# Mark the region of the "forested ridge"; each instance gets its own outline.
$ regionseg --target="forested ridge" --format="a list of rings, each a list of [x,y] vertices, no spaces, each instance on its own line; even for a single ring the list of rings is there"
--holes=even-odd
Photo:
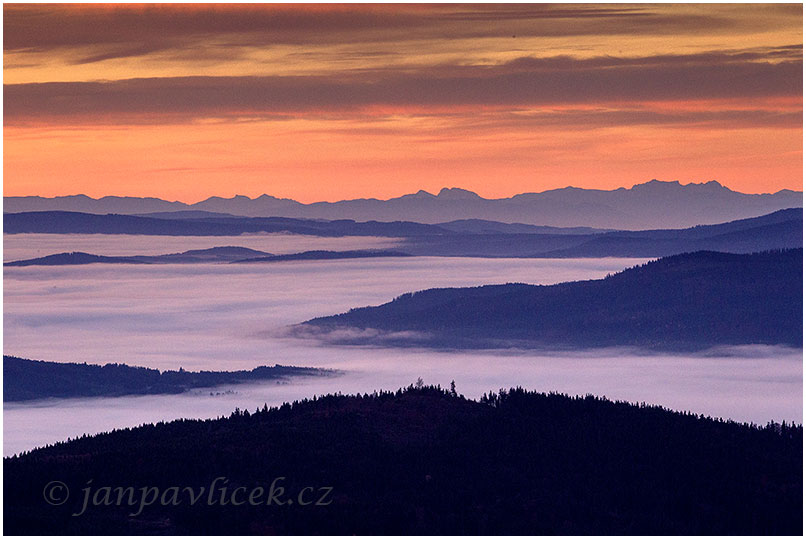
[[[323,369],[277,365],[257,367],[248,371],[187,371],[183,369],[160,371],[156,369],[113,363],[102,365],[54,362],[24,359],[12,356],[3,356],[3,402],[51,398],[96,397],[100,396],[111,397],[128,395],[159,394],[177,394],[193,389],[214,387],[219,385],[272,380],[280,381],[295,376],[338,375],[338,371]]]
[[[788,249],[749,254],[737,254],[703,251],[666,257],[600,279],[539,286],[515,283],[466,288],[432,289],[403,295],[388,303],[375,307],[357,308],[343,314],[313,319],[305,326],[326,332],[335,329],[374,329],[384,332],[410,332],[398,340],[392,335],[384,344],[470,348],[477,347],[540,346],[564,348],[614,346],[635,346],[658,349],[695,350],[717,345],[764,344],[801,347],[803,331],[803,249]],[[361,343],[375,338],[365,332],[344,332],[334,342]]]
[[[331,395],[254,411],[236,411],[229,417],[212,420],[180,420],[77,439],[4,460],[5,533],[358,534],[802,534],[802,426],[772,424],[760,427],[599,398],[536,393],[518,389],[491,393],[477,402],[435,386],[351,396]],[[228,488],[265,486],[281,476],[287,496],[309,487],[333,489],[327,505],[151,505],[135,518],[131,507],[91,507],[80,517],[81,495],[58,507],[43,502],[43,486],[57,479],[78,494],[86,484],[131,487],[180,485],[197,488],[209,484],[217,477],[226,477]]]

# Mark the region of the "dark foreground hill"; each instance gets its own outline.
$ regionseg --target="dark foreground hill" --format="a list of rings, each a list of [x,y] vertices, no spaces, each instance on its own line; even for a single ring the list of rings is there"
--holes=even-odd
[[[635,346],[660,349],[698,349],[716,345],[779,344],[801,347],[803,336],[803,279],[802,248],[745,255],[710,252],[699,252],[666,257],[601,279],[544,286],[510,284],[469,288],[433,289],[404,295],[382,306],[359,308],[340,315],[314,319],[296,328],[300,334],[312,333],[329,338],[338,343],[382,343],[388,345],[406,345],[450,347],[570,347]]]
[[[82,438],[4,460],[4,534],[385,534],[802,534],[802,426],[772,424],[762,428],[591,397],[579,398],[514,390],[488,395],[478,403],[432,387],[362,396],[329,396],[253,413],[239,412],[217,420],[182,420]]]
[[[220,385],[273,380],[279,381],[298,376],[337,375],[337,371],[279,365],[258,367],[249,371],[164,371],[121,364],[92,365],[31,360],[10,356],[3,356],[3,402],[32,400],[37,399],[135,395],[178,394],[192,389],[213,387]]]

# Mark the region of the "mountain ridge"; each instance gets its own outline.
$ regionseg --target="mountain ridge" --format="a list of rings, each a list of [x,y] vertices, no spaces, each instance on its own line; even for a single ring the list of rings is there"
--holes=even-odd
[[[516,346],[530,348],[590,348],[628,346],[661,350],[702,350],[713,346],[762,344],[801,347],[803,339],[802,310],[803,248],[748,254],[736,254],[702,251],[665,257],[597,280],[577,281],[542,286],[514,283],[476,287],[432,289],[406,294],[379,306],[355,308],[345,313],[310,320],[290,330],[300,336],[315,336],[336,344],[378,344],[446,348],[496,348]]]
[[[324,237],[369,236],[396,238],[395,249],[409,255],[422,256],[446,256],[540,258],[583,258],[609,256],[651,258],[701,250],[743,253],[803,246],[803,208],[789,208],[758,217],[681,229],[653,229],[636,231],[545,227],[521,224],[508,224],[481,220],[457,221],[433,225],[410,222],[357,222],[350,220],[327,221],[285,218],[214,217],[208,218],[164,219],[116,214],[102,215],[71,212],[48,212],[8,213],[3,216],[5,234],[45,233],[50,234],[125,234],[161,236],[233,236],[252,233],[292,233]]]
[[[629,187],[610,190],[567,187],[537,192],[526,192],[503,198],[485,198],[471,191],[457,187],[444,187],[435,195],[424,190],[388,199],[366,198],[328,202],[303,203],[290,199],[263,194],[255,198],[239,195],[228,198],[213,196],[195,203],[162,200],[154,197],[130,197],[108,196],[95,199],[82,194],[49,198],[36,196],[24,197],[4,197],[4,213],[18,213],[28,211],[76,211],[90,213],[111,213],[134,214],[196,210],[250,217],[274,217],[394,221],[403,220],[431,224],[455,220],[476,219],[544,226],[581,226],[628,230],[665,227],[678,228],[700,224],[709,224],[762,215],[785,207],[803,207],[803,192],[783,189],[773,193],[751,194],[734,191],[713,180],[708,182],[682,184],[678,181],[653,180]]]
[[[226,385],[272,381],[281,382],[293,377],[308,376],[336,376],[342,373],[336,370],[289,366],[279,364],[258,366],[250,370],[226,371],[209,371],[161,370],[118,363],[95,364],[58,362],[26,359],[4,354],[3,359],[3,402],[19,402],[55,398],[115,397],[131,395],[147,395],[180,394],[195,389],[206,389]]]
[[[298,261],[312,261],[375,258],[404,257],[413,256],[406,253],[392,250],[372,249],[339,251],[315,250],[284,254],[276,254],[239,247],[214,247],[214,248],[157,255],[106,256],[80,252],[64,252],[41,257],[4,262],[3,267],[50,266],[85,265],[97,263],[112,264],[176,264],[225,263],[229,264]]]

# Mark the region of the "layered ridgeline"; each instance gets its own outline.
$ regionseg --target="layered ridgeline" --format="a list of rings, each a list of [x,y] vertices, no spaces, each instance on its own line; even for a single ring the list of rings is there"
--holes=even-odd
[[[79,265],[95,263],[116,264],[177,264],[231,262],[247,258],[272,256],[271,254],[262,251],[241,247],[225,246],[206,249],[190,250],[179,253],[175,253],[160,255],[103,256],[80,252],[73,252],[59,253],[37,258],[5,262],[3,266],[24,266],[41,265],[46,266],[69,265]]]
[[[407,294],[381,306],[354,309],[344,314],[314,319],[294,328],[298,334],[319,336],[335,343],[475,348],[523,346],[556,348],[634,346],[670,350],[698,349],[719,345],[760,344],[802,346],[803,279],[802,248],[743,255],[713,252],[698,252],[663,258],[601,279],[544,286],[510,284],[469,288],[435,289]]]
[[[700,225],[684,229],[656,229],[637,231],[598,231],[585,233],[577,230],[574,234],[522,232],[518,234],[488,232],[482,233],[435,234],[406,238],[399,248],[413,254],[436,256],[526,257],[543,258],[624,257],[653,258],[701,250],[744,253],[773,249],[797,248],[803,246],[803,209],[790,208],[762,216],[713,225]]]
[[[79,212],[57,211],[4,213],[4,234],[36,233],[69,234],[118,234],[168,236],[230,236],[253,233],[290,233],[304,235],[327,237],[360,236],[403,237],[446,233],[441,227],[411,222],[357,222],[353,220],[328,221],[308,219],[294,219],[275,217],[260,218],[208,216],[183,218],[110,214],[100,215]]]
[[[77,252],[60,253],[31,259],[18,260],[4,263],[7,267],[79,265],[94,264],[187,264],[210,263],[243,263],[330,260],[365,258],[405,257],[410,255],[398,251],[369,249],[365,250],[333,251],[317,250],[278,255],[241,247],[216,247],[208,249],[194,250],[177,253],[158,255],[106,256]]]
[[[50,534],[371,535],[429,534],[626,535],[726,534],[800,535],[802,531],[802,426],[772,424],[761,428],[665,410],[659,407],[612,402],[600,398],[531,393],[518,389],[489,395],[477,402],[428,386],[361,396],[327,396],[214,420],[180,420],[77,439],[4,460],[4,533],[11,535]]]
[[[285,381],[292,377],[309,376],[335,376],[341,373],[335,370],[277,365],[273,366],[260,366],[248,371],[168,371],[118,364],[94,365],[31,360],[10,356],[3,356],[3,401],[9,402],[51,398],[112,397],[133,395],[177,394],[196,389],[253,382]]]
[[[199,217],[196,212],[185,218],[164,218],[115,215],[97,215],[63,212],[36,212],[4,215],[4,233],[9,234],[39,233],[76,234],[117,234],[227,236],[263,232],[284,232],[328,237],[349,236],[374,236],[400,238],[394,249],[386,253],[357,252],[336,254],[304,253],[274,257],[271,261],[302,259],[413,255],[422,256],[509,257],[545,257],[554,258],[614,256],[623,257],[657,257],[699,250],[745,253],[764,250],[803,247],[803,209],[793,208],[758,217],[714,225],[702,225],[685,229],[630,231],[607,231],[581,227],[563,228],[473,220],[457,221],[430,225],[408,222],[390,222],[320,221],[274,218],[216,217]],[[194,251],[157,257],[125,256],[126,261],[132,263],[170,263],[209,261],[214,257],[231,261],[247,258],[269,258],[269,253],[252,252],[236,247],[219,247],[214,250]],[[63,252],[56,258],[34,261],[20,261],[16,265],[102,262],[117,263],[125,261],[86,253],[70,256]]]
[[[633,230],[663,227],[678,228],[703,224],[710,224],[763,215],[780,209],[803,206],[803,192],[784,190],[771,194],[746,194],[733,191],[715,181],[686,184],[653,180],[628,189],[600,190],[569,187],[536,193],[526,193],[503,199],[486,199],[470,191],[457,188],[443,189],[436,195],[423,191],[387,200],[363,199],[305,204],[293,200],[264,195],[254,199],[242,195],[229,198],[213,197],[194,204],[171,202],[153,198],[117,197],[112,196],[95,199],[82,195],[50,198],[36,197],[4,197],[4,212],[50,211],[67,211],[91,213],[147,214],[155,212],[169,214],[184,210],[212,212],[254,217],[287,217],[317,219],[344,219],[433,223],[456,220],[474,219],[566,227],[590,227]]]

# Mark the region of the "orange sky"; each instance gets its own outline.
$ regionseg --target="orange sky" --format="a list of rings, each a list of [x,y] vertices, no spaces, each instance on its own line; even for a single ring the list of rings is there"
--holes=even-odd
[[[193,202],[212,196],[271,194],[307,202],[363,197],[387,198],[424,189],[435,193],[442,187],[462,187],[491,198],[568,186],[610,189],[656,179],[689,182],[717,181],[740,192],[802,190],[802,9],[800,5],[624,5],[602,4],[539,5],[353,6],[84,5],[4,4],[4,195],[54,196],[70,194],[151,196]]]

